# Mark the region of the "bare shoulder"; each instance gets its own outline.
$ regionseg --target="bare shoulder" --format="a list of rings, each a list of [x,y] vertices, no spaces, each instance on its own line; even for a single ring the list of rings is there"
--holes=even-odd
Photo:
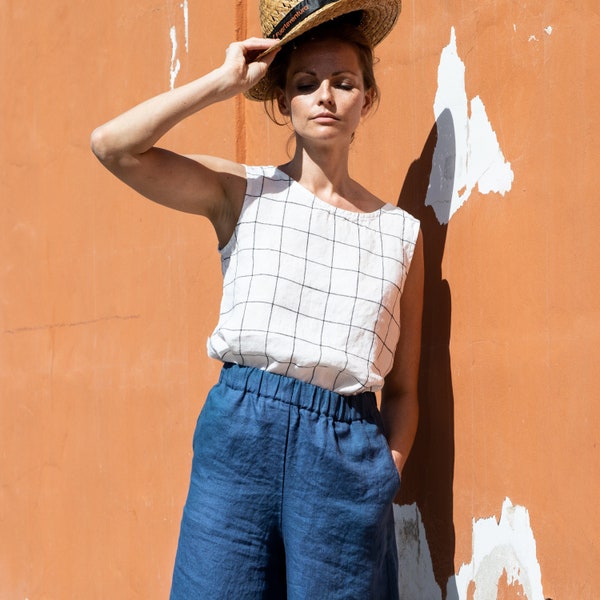
[[[243,165],[237,162],[224,158],[216,156],[199,154],[186,155],[195,161],[216,172],[229,173],[236,175],[245,175],[245,169]]]
[[[188,157],[210,171],[218,182],[223,192],[226,202],[220,206],[220,215],[217,215],[218,218],[237,219],[237,215],[241,209],[246,189],[246,171],[244,165],[231,160],[219,157],[207,155],[189,155]],[[230,213],[229,215],[224,215],[223,211]]]
[[[231,160],[219,157],[207,155],[188,155],[187,157],[193,160],[213,172],[222,184],[225,191],[227,192],[229,187],[236,188],[240,186],[245,187],[246,174],[244,165]]]

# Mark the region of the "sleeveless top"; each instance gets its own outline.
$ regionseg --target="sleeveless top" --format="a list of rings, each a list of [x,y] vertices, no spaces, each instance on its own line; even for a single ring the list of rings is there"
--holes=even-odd
[[[306,188],[275,167],[246,167],[247,185],[242,210],[232,237],[220,251],[223,275],[223,292],[219,321],[207,344],[210,357],[288,376],[346,395],[379,390],[392,366],[400,331],[400,299],[419,231],[419,222],[403,210],[388,203],[372,213],[359,213],[337,208],[321,200]]]

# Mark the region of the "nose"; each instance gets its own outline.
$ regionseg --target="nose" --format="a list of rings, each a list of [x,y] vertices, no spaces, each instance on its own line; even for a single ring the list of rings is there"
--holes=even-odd
[[[322,82],[319,88],[319,104],[323,105],[332,106],[334,105],[334,100],[332,87],[329,81],[326,79],[322,81]]]

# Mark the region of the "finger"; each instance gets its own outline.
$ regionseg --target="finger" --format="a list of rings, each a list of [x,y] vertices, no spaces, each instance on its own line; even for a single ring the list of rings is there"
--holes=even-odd
[[[250,49],[259,50],[265,50],[280,43],[280,40],[276,39],[264,38],[259,38],[253,37],[245,40],[241,43],[246,47]]]
[[[248,65],[253,64],[260,64],[265,66],[265,69],[268,68],[273,61],[276,55],[280,48],[281,47],[277,46],[268,49],[259,51],[255,50],[247,52],[245,57]]]
[[[248,82],[250,86],[254,85],[260,81],[266,74],[270,64],[276,53],[276,51],[264,59],[254,61],[248,65]]]
[[[280,42],[277,40],[262,38],[251,38],[243,42],[244,51],[247,57],[251,58],[251,60],[255,60],[272,52],[279,47]]]
[[[254,60],[257,61],[262,59],[268,56],[270,57],[269,64],[274,58],[276,53],[280,50],[281,46],[279,45],[274,45],[270,47],[261,52]]]

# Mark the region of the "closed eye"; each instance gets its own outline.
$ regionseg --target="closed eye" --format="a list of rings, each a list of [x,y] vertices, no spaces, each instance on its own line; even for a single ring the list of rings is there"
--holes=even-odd
[[[357,87],[357,82],[350,78],[346,77],[342,78],[333,80],[333,85],[338,88],[344,90],[349,91]]]

